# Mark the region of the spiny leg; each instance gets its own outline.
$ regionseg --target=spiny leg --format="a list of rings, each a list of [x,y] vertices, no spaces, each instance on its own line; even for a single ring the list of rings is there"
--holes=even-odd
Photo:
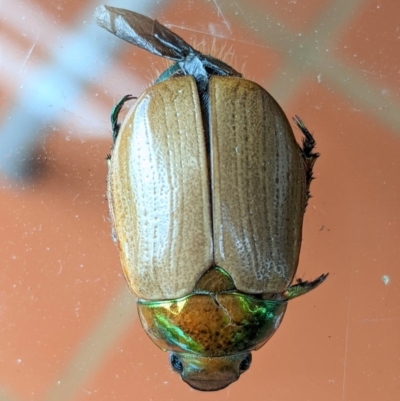
[[[133,95],[126,95],[116,104],[112,110],[111,115],[112,135],[113,141],[113,145],[114,145],[118,135],[121,125],[118,121],[119,114],[122,108],[125,103],[126,102],[133,99],[137,99],[138,98],[131,96]],[[109,168],[110,166],[111,154],[107,154],[106,159],[106,161]]]
[[[113,140],[114,145],[117,138],[121,124],[121,123],[118,122],[118,117],[121,110],[124,104],[128,101],[137,98],[130,95],[126,95],[115,105],[111,113],[112,136]]]
[[[302,140],[302,146],[300,146],[300,150],[305,163],[306,173],[306,183],[307,199],[311,197],[309,187],[310,189],[310,184],[313,179],[313,166],[316,160],[320,154],[316,152],[315,154],[313,151],[315,147],[316,143],[312,135],[306,127],[302,120],[297,115],[292,119],[297,126],[302,132],[304,136]]]
[[[300,279],[297,280],[297,284],[290,286],[287,290],[282,293],[283,298],[289,300],[307,293],[315,288],[325,281],[325,280],[329,274],[328,272],[327,274],[323,274],[316,279],[310,282],[308,281],[303,281]]]

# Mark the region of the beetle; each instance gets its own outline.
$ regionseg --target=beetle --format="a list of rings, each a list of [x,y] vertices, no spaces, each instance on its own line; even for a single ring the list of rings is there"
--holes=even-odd
[[[298,264],[302,233],[303,216],[308,199],[313,166],[318,156],[314,151],[315,141],[301,119],[296,116],[294,122],[304,135],[302,146],[298,145],[288,120],[279,105],[269,93],[257,84],[243,78],[241,74],[220,60],[199,52],[158,21],[131,11],[105,6],[96,9],[95,16],[99,25],[120,38],[153,54],[169,59],[174,62],[136,101],[121,124],[117,119],[125,102],[134,98],[127,94],[112,111],[113,147],[109,156],[108,195],[110,213],[124,273],[130,290],[138,297],[137,308],[143,328],[157,346],[170,353],[171,367],[193,388],[204,391],[220,390],[235,381],[251,365],[251,351],[258,349],[267,342],[279,327],[289,300],[309,292],[326,280],[326,273],[314,280],[292,283]]]

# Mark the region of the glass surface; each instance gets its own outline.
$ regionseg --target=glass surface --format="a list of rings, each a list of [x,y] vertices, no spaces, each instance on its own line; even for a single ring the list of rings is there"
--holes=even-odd
[[[5,401],[164,400],[327,400],[396,400],[400,392],[400,237],[399,233],[400,199],[400,98],[399,2],[395,0],[310,0],[110,1],[109,5],[127,8],[158,19],[200,50],[213,53],[271,92],[289,117],[299,115],[314,134],[321,157],[316,162],[310,200],[305,217],[302,249],[297,276],[307,281],[329,271],[328,280],[312,293],[290,302],[281,326],[269,343],[254,353],[252,366],[236,383],[217,393],[203,394],[189,388],[169,367],[167,354],[157,349],[139,325],[133,295],[129,293],[122,274],[117,249],[112,241],[106,198],[106,155],[110,152],[111,138],[109,115],[114,104],[125,94],[140,95],[166,66],[166,61],[125,43],[97,26],[91,16],[99,1],[14,0],[1,3],[0,70],[1,81],[0,148],[0,244],[2,262],[0,288],[0,399]]]

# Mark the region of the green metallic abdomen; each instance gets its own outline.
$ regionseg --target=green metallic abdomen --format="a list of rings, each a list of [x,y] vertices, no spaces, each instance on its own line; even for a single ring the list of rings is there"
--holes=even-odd
[[[164,350],[196,354],[205,357],[218,357],[236,354],[260,348],[273,334],[278,328],[286,309],[287,302],[258,299],[252,296],[245,295],[235,292],[231,292],[223,294],[193,294],[177,300],[162,301],[158,302],[138,300],[138,311],[143,327],[155,344]]]

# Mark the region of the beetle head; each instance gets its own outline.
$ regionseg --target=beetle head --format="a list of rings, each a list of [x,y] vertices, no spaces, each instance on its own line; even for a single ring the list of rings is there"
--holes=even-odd
[[[180,374],[182,379],[194,389],[202,391],[214,391],[223,389],[238,379],[241,373],[242,373],[250,368],[252,357],[250,352],[228,356],[218,357],[203,357],[196,355],[185,353],[178,353],[172,352],[170,355],[170,362],[174,371]]]

